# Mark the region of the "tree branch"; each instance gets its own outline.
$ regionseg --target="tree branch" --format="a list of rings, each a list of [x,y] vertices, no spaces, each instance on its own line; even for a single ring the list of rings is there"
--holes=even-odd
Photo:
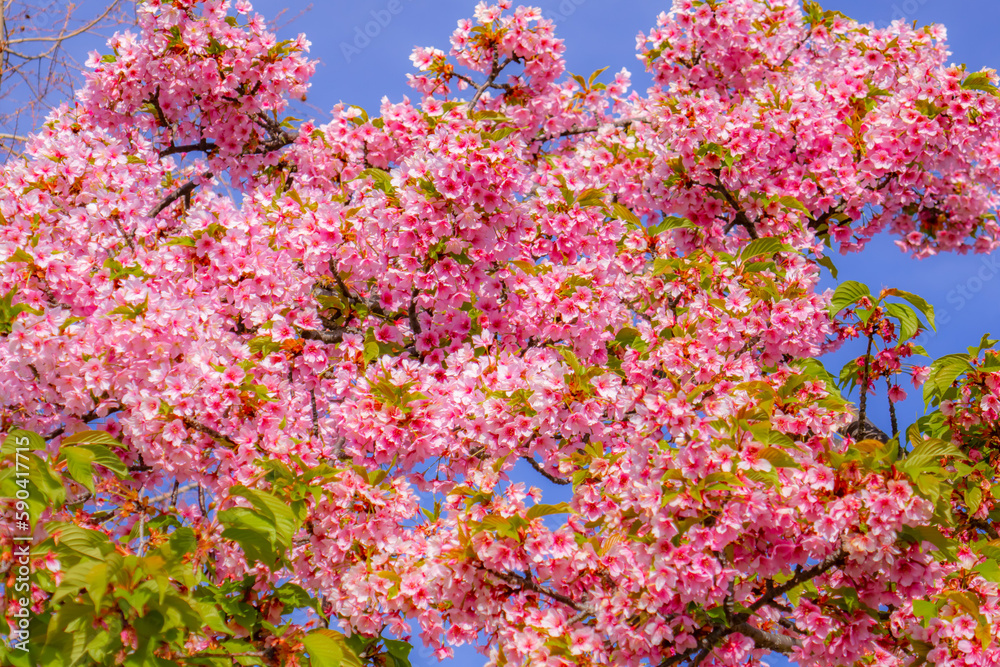
[[[722,183],[717,169],[714,173],[716,181],[715,185],[706,186],[709,190],[720,193],[735,212],[735,219],[726,227],[726,234],[735,225],[742,226],[747,232],[752,239],[757,239],[759,236],[754,225],[736,199]]]
[[[535,470],[549,481],[558,485],[567,485],[571,484],[571,480],[566,480],[556,477],[542,468],[541,464],[534,460],[534,458],[526,455],[524,458]]]
[[[180,186],[162,200],[147,213],[146,217],[152,218],[157,216],[161,212],[168,207],[178,199],[189,196],[199,185],[197,178],[192,178],[184,184]],[[209,179],[213,177],[212,172],[204,172],[201,176],[201,178]]]
[[[210,153],[217,149],[217,145],[203,138],[199,143],[186,145],[172,145],[158,153],[160,158],[179,153],[184,153],[196,151],[202,151]]]
[[[492,66],[490,74],[484,83],[480,85],[473,97],[468,103],[467,108],[470,111],[474,109],[476,104],[486,89],[492,86],[497,77],[507,65],[513,62],[514,58],[507,58],[503,63],[499,63],[498,50],[494,45],[492,57]]]
[[[536,137],[537,140],[544,142],[566,137],[598,131],[603,127],[618,127],[627,128],[635,123],[648,121],[644,118],[637,117],[623,119],[604,125],[598,125],[575,128],[563,131],[555,134]]]
[[[743,635],[752,639],[758,648],[767,649],[785,654],[790,653],[794,648],[803,646],[801,641],[794,637],[771,632],[767,632],[745,622],[737,624],[733,627],[733,631]]]
[[[201,424],[187,417],[182,417],[179,418],[187,427],[206,435],[216,440],[224,443],[235,449],[240,445],[227,436],[212,428]]]
[[[328,344],[338,344],[343,341],[343,336],[347,333],[356,333],[356,330],[349,328],[342,328],[335,331],[325,331],[296,328],[301,337],[308,340],[316,340]]]
[[[775,587],[768,589],[766,593],[748,607],[748,611],[737,616],[738,622],[745,622],[754,613],[777,598],[801,584],[816,577],[837,566],[843,564],[847,555],[843,548],[838,548],[836,551],[817,564],[807,569],[798,569],[791,579]]]
[[[539,585],[529,578],[517,574],[506,572],[498,572],[488,568],[482,567],[485,571],[499,578],[509,585],[515,586],[520,590],[526,590],[555,600],[577,611],[584,611],[584,607],[579,603],[567,596],[550,590]]]

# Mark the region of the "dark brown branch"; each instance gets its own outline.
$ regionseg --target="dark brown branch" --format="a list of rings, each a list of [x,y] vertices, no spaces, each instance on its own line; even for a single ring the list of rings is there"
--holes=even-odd
[[[773,588],[769,588],[763,596],[749,606],[747,612],[740,614],[738,618],[740,622],[748,620],[751,615],[772,601],[801,584],[814,578],[843,563],[846,558],[846,553],[843,548],[839,548],[825,559],[811,567],[804,569],[799,568],[789,580]]]
[[[134,240],[133,235],[125,230],[120,221],[119,217],[114,217],[114,221],[115,225],[119,232],[125,240],[130,249],[134,251],[135,249]]]
[[[160,158],[179,153],[184,153],[198,151],[202,151],[210,153],[216,150],[217,146],[213,143],[203,138],[199,143],[186,145],[173,145],[159,152]]]
[[[316,397],[315,389],[310,389],[310,401],[311,411],[312,427],[311,431],[313,436],[318,438],[319,434],[319,418]]]
[[[182,197],[187,198],[198,186],[198,178],[192,178],[184,184],[180,186],[162,200],[148,212],[146,217],[152,218],[168,207]],[[204,172],[200,178],[211,179],[214,175],[210,172]]]
[[[417,317],[416,308],[416,299],[419,294],[419,290],[414,287],[411,294],[411,298],[408,309],[408,317],[411,330],[415,336],[421,334],[421,328]]]
[[[530,456],[523,457],[535,470],[549,481],[558,485],[567,485],[571,484],[571,480],[566,480],[559,478],[544,470],[542,466]]]
[[[216,440],[226,444],[233,448],[237,448],[238,444],[229,437],[210,427],[201,424],[187,417],[181,417],[181,420],[187,427],[206,435]]]
[[[710,190],[721,194],[726,201],[735,212],[735,218],[725,229],[727,234],[735,224],[744,228],[752,239],[757,239],[759,236],[754,225],[736,199],[722,183],[717,169],[714,174],[717,183],[706,187]]]
[[[733,631],[743,635],[752,639],[758,648],[767,649],[785,654],[790,653],[794,648],[802,646],[801,641],[795,637],[764,631],[745,622],[737,624],[733,627]]]
[[[866,417],[866,410],[869,376],[871,361],[871,352],[873,344],[874,333],[868,334],[868,342],[862,376],[862,380],[860,390],[858,422],[864,424]]]
[[[987,534],[990,538],[995,540],[1000,538],[997,531],[993,525],[981,519],[970,519],[968,523],[972,527],[982,531]]]
[[[489,573],[499,578],[506,583],[520,590],[524,590],[533,592],[559,602],[579,612],[584,610],[580,603],[567,596],[548,589],[539,585],[529,578],[517,574],[506,572],[501,573],[485,567],[483,569]]]
[[[309,340],[316,340],[328,344],[338,344],[343,341],[343,336],[347,333],[357,332],[350,328],[342,328],[335,331],[326,331],[303,329],[296,329],[302,338]]]
[[[885,379],[887,388],[887,395],[889,406],[892,433],[892,437],[897,437],[898,433],[898,425],[896,411],[894,401],[888,396],[888,392],[891,391],[891,384],[888,375]],[[899,443],[900,449],[900,454],[902,454],[902,442]]]
[[[604,125],[595,125],[569,129],[552,135],[548,135],[537,137],[537,140],[544,142],[566,137],[599,131],[603,127],[616,127],[627,128],[635,123],[647,121],[643,118],[626,118]]]
[[[502,63],[499,62],[498,55],[498,49],[494,45],[492,59],[492,66],[490,74],[484,83],[480,85],[473,97],[468,103],[467,108],[470,111],[474,109],[476,104],[482,95],[488,88],[492,86],[495,80],[506,66],[513,62],[514,58],[508,58]]]
[[[85,414],[80,416],[79,419],[83,422],[87,424],[104,418],[119,411],[121,409],[119,405],[113,408],[109,408],[109,412],[104,416],[98,415],[96,411],[92,410]],[[65,432],[65,427],[60,427],[48,434],[40,436],[47,442],[64,434]]]

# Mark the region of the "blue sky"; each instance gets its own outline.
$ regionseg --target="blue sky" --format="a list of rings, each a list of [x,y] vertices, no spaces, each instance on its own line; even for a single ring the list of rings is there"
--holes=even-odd
[[[253,4],[268,19],[287,7],[279,34],[287,37],[303,31],[312,42],[312,56],[321,60],[308,100],[309,116],[323,123],[331,107],[341,101],[375,112],[383,95],[395,100],[412,93],[406,84],[406,74],[412,71],[409,55],[415,45],[448,49],[448,39],[458,19],[471,16],[475,0],[394,0],[316,1],[310,10],[302,0],[262,0]],[[917,262],[900,253],[887,238],[880,238],[862,255],[833,258],[840,271],[840,280],[851,279],[868,283],[876,291],[883,286],[899,287],[925,296],[937,309],[940,331],[923,342],[934,358],[977,344],[983,332],[1000,333],[1000,310],[996,294],[1000,283],[1000,252],[991,257],[946,255]],[[669,1],[633,0],[547,0],[534,3],[557,22],[557,34],[566,41],[568,70],[585,75],[607,65],[613,73],[624,66],[632,72],[634,85],[643,89],[647,81],[635,56],[635,34],[650,29],[658,13],[669,9]],[[856,19],[881,26],[896,18],[923,23],[942,23],[947,27],[953,61],[965,63],[972,69],[1000,66],[1000,43],[995,39],[1000,23],[1000,3],[995,0],[830,0],[821,4]],[[923,409],[911,387],[911,398],[899,408],[900,426],[905,428]],[[475,652],[458,650],[451,666],[473,667],[484,662]],[[872,418],[888,431],[884,394],[872,400]],[[825,363],[835,372],[848,357],[864,353],[859,346],[846,349]],[[413,666],[439,664],[418,646],[412,657]],[[99,0],[85,0],[82,12],[97,8]],[[828,278],[824,284],[833,288],[836,283]],[[96,47],[90,42],[82,51]],[[542,487],[538,478],[529,481]]]

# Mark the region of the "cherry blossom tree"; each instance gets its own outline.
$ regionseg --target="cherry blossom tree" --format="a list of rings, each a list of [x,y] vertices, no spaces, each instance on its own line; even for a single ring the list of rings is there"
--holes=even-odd
[[[302,97],[313,69],[305,37],[278,42],[246,1],[148,0],[140,5],[137,31],[115,35],[74,101],[59,107],[0,177],[0,426],[6,435],[1,481],[10,530],[2,536],[7,635],[2,655],[11,665],[404,665],[415,637],[444,657],[462,643],[480,644],[489,665],[755,665],[775,651],[802,665],[994,665],[1000,660],[996,481],[1000,462],[1000,359],[989,336],[969,352],[917,366],[916,334],[934,323],[933,308],[917,295],[845,282],[833,293],[817,287],[834,251],[858,253],[875,234],[890,233],[911,254],[989,252],[999,245],[1000,117],[995,74],[949,65],[942,30],[895,23],[882,31],[792,0],[678,0],[637,43],[655,85],[632,92],[628,73],[568,76],[554,28],[536,9],[482,4],[454,31],[450,51],[415,49],[414,99],[384,102],[377,115],[342,104],[324,124],[285,119],[287,100]],[[925,395],[927,416],[884,434],[864,427],[870,394],[901,400],[911,385]],[[859,355],[837,375],[817,358],[846,343]],[[841,395],[859,385],[857,407]]]

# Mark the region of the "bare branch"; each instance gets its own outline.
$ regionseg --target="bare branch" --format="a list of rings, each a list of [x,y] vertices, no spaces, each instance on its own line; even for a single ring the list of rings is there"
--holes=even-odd
[[[17,44],[37,42],[53,42],[57,45],[50,49],[50,52],[59,46],[64,41],[80,35],[93,29],[105,19],[118,4],[118,0],[114,0],[107,7],[102,14],[84,26],[70,33],[61,33],[52,37],[20,38],[7,41],[7,44]]]

